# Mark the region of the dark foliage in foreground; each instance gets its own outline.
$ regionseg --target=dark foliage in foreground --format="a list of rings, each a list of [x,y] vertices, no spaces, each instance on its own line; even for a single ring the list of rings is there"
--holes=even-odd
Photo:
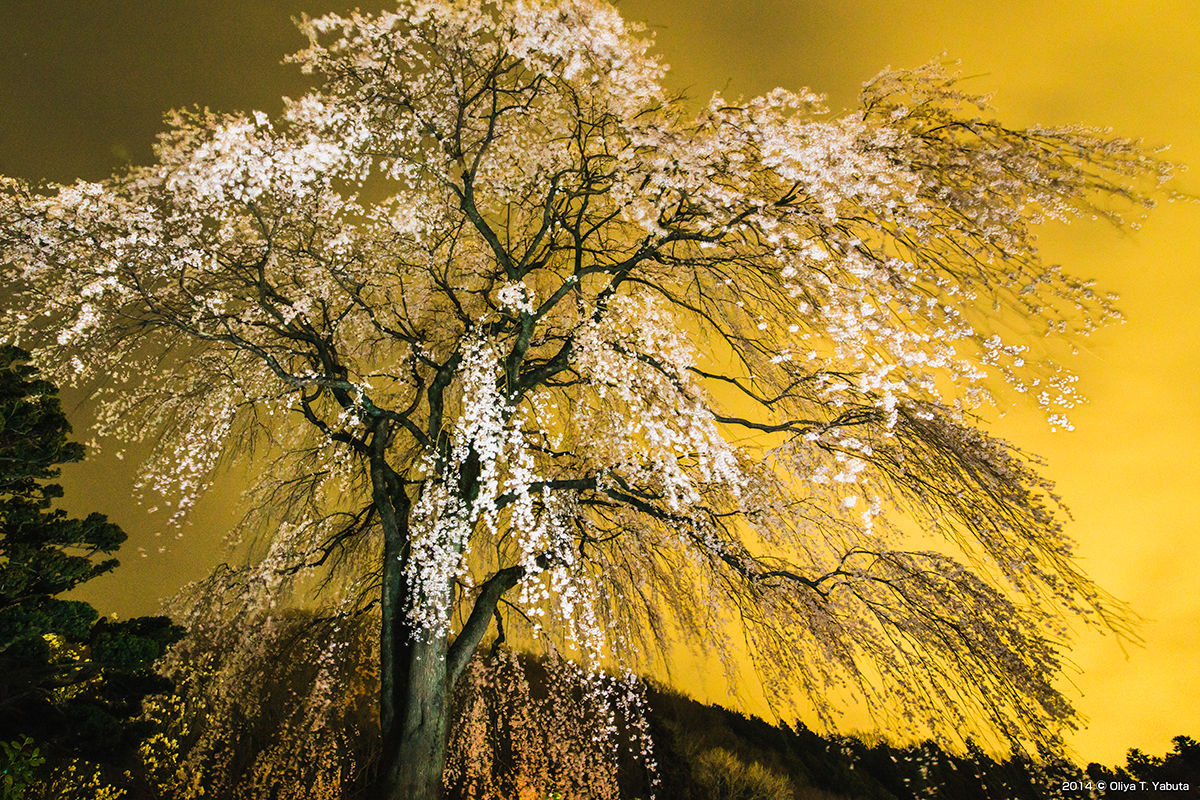
[[[116,552],[127,535],[99,513],[75,519],[53,506],[64,490],[54,482],[62,464],[82,461],[84,447],[67,439],[71,431],[54,387],[26,363],[30,354],[12,345],[0,346],[0,741],[19,743],[29,736],[45,749],[108,760],[130,751],[149,732],[146,723],[138,721],[145,696],[171,690],[171,683],[154,670],[155,663],[184,632],[165,617],[146,617],[119,622],[99,618],[95,609],[83,601],[62,599],[62,594],[119,566],[116,558],[92,559]]]
[[[1181,735],[1173,738],[1174,749],[1162,757],[1150,756],[1135,748],[1128,751],[1125,768],[1108,769],[1096,763],[1089,764],[1086,770],[1088,779],[1095,783],[1104,782],[1111,785],[1115,781],[1126,784],[1137,783],[1139,790],[1146,788],[1152,789],[1155,784],[1170,784],[1176,787],[1185,784],[1190,788],[1185,792],[1178,788],[1172,789],[1178,796],[1200,796],[1200,743],[1190,737]]]
[[[1190,787],[1171,796],[1193,797],[1200,782],[1200,744],[1186,736],[1176,737],[1173,751],[1159,758],[1131,749],[1125,765],[1110,769],[1093,763],[1086,770],[1063,760],[1040,765],[1021,755],[999,758],[971,745],[965,753],[952,754],[932,742],[902,746],[850,737],[820,736],[803,725],[776,725],[651,686],[644,687],[659,784],[653,794],[660,800],[1029,800],[1104,797],[1115,783],[1149,791],[1155,782]],[[299,730],[304,710],[292,707],[313,675],[310,647],[326,641],[328,623],[295,611],[269,623],[278,657],[268,660],[259,679],[218,703],[202,682],[180,681],[177,696],[154,706],[176,712],[157,715],[161,739],[153,756],[123,771],[105,770],[107,784],[124,788],[126,800],[189,800],[202,785],[206,800],[246,798],[315,796],[362,800],[369,797],[370,773],[376,758],[370,705],[344,700],[327,730],[311,741],[323,752],[295,753],[300,769],[279,758],[284,749],[301,747],[287,738]],[[586,776],[567,774],[568,763],[544,752],[521,755],[521,747],[552,747],[555,734],[562,739],[564,719],[579,739],[567,744],[582,750],[592,713],[579,692],[549,688],[554,662],[507,655],[479,663],[485,691],[496,693],[502,711],[517,712],[514,703],[528,703],[543,720],[489,722],[489,761],[495,773],[491,791],[472,791],[462,782],[449,786],[448,800],[475,798],[586,798]],[[640,759],[625,751],[612,767],[621,799],[649,798],[654,775]],[[222,642],[207,640],[190,645],[203,665],[197,676],[217,667]],[[533,794],[516,773],[533,763],[558,788]],[[309,783],[338,765],[346,775],[338,792],[318,791]],[[503,672],[520,663],[529,694],[515,698]],[[265,786],[261,776],[284,765],[289,785]],[[249,695],[270,696],[257,717],[244,714]],[[36,784],[26,800],[47,800],[68,795],[38,792]],[[341,676],[347,695],[354,694],[353,670]],[[164,761],[163,741],[178,744],[177,754]],[[45,774],[57,766],[53,759],[38,771]],[[94,796],[87,791],[69,795],[72,800]],[[571,760],[594,765],[605,758]],[[361,669],[371,662],[366,658],[356,660]]]
[[[704,706],[677,695],[656,693],[652,700],[659,760],[663,767],[661,800],[700,800],[715,797],[752,799],[790,797],[800,800],[906,800],[926,797],[935,800],[1017,800],[1058,797],[1052,789],[1068,776],[1079,776],[1079,768],[1065,763],[1040,766],[1018,756],[998,761],[976,748],[964,755],[952,755],[933,743],[896,747],[883,742],[869,743],[853,737],[821,737],[801,724],[776,726],[714,706]],[[754,766],[759,767],[757,781],[750,774]],[[736,776],[741,774],[740,789],[729,790],[738,783]]]
[[[903,746],[848,737],[821,737],[798,722],[794,729],[786,725],[776,726],[714,706],[705,706],[676,694],[652,692],[652,721],[662,778],[659,800],[706,800],[717,797],[744,800],[786,797],[803,800],[1040,800],[1044,798],[1098,798],[1112,790],[1114,782],[1150,792],[1155,783],[1173,785],[1173,797],[1200,796],[1200,743],[1187,736],[1174,737],[1174,750],[1162,757],[1149,756],[1137,749],[1129,749],[1126,766],[1110,769],[1094,763],[1085,770],[1063,759],[1040,765],[1021,755],[998,759],[973,745],[964,754],[951,754],[932,742]],[[749,778],[752,766],[779,780]],[[785,785],[789,794],[769,790]],[[729,790],[742,775],[740,789]]]

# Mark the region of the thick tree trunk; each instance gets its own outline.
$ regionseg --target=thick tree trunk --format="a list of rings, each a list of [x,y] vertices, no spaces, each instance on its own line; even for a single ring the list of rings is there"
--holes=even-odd
[[[410,643],[411,659],[408,666],[407,685],[396,687],[404,714],[397,715],[395,732],[385,744],[380,781],[379,800],[438,800],[442,795],[442,775],[446,760],[451,697],[451,688],[446,659],[447,642],[444,637],[432,642],[418,641]]]
[[[445,635],[429,643],[419,631],[416,636],[403,621],[403,612],[393,613],[392,641],[385,644],[384,652],[392,652],[394,660],[406,653],[407,661],[396,664],[390,691],[384,694],[381,703],[394,697],[395,705],[383,719],[392,721],[385,725],[379,787],[379,800],[437,800],[441,795],[441,778],[446,762],[452,695],[456,684],[479,645],[503,593],[514,586],[524,572],[523,567],[511,567],[497,573],[482,585],[469,617],[451,646]]]
[[[414,630],[407,617],[410,588],[405,577],[405,560],[408,554],[410,499],[385,462],[388,424],[380,422],[369,445],[373,498],[384,532],[384,557],[381,576],[381,603],[382,607],[380,720],[382,737],[382,750],[375,795],[379,800],[438,800],[442,795],[442,774],[446,763],[453,688],[479,645],[503,593],[515,585],[525,570],[516,566],[499,571],[483,585],[465,625],[451,646],[447,633],[429,641],[427,632]],[[473,458],[465,471],[463,494],[471,498],[477,489],[478,460]],[[453,596],[453,584],[447,586],[448,596]]]
[[[387,423],[378,424],[370,445],[371,476],[374,504],[379,514],[385,540],[381,576],[381,680],[379,705],[382,746],[375,796],[381,800],[437,800],[441,795],[441,776],[445,766],[452,680],[448,679],[446,658],[447,642],[444,636],[430,642],[412,630],[406,615],[410,592],[405,576],[404,562],[407,555],[409,498],[386,464]]]

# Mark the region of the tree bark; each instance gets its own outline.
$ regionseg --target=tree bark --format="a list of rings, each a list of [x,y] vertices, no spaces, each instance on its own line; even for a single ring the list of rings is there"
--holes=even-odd
[[[428,642],[414,634],[406,614],[410,591],[405,576],[405,561],[409,545],[408,518],[412,503],[386,462],[386,449],[390,432],[388,424],[380,420],[372,434],[369,451],[372,492],[384,534],[384,549],[381,573],[380,688],[379,710],[382,748],[375,795],[383,800],[437,800],[440,796],[447,741],[449,708],[449,683],[446,679],[445,640]]]
[[[406,644],[411,655],[404,683],[395,685],[396,699],[403,699],[403,716],[398,715],[395,734],[384,738],[381,800],[435,800],[441,796],[441,778],[446,762],[452,697],[454,688],[477,649],[496,610],[499,598],[516,584],[524,573],[524,567],[515,566],[499,571],[483,585],[467,621],[451,646],[445,635],[431,642],[418,635]]]
[[[404,718],[397,718],[398,728],[383,756],[380,800],[438,800],[442,795],[442,774],[445,767],[448,742],[451,690],[446,659],[447,641],[445,637],[439,637],[431,642],[420,639],[410,644],[411,659],[408,666],[407,685],[396,687],[398,695],[403,694]]]
[[[409,548],[410,498],[385,460],[390,427],[380,420],[372,434],[369,452],[373,500],[378,510],[384,534],[384,560],[381,573],[381,672],[380,715],[382,750],[375,795],[380,800],[438,800],[442,795],[442,774],[446,765],[453,689],[479,645],[494,614],[500,597],[520,580],[525,568],[517,566],[500,570],[483,584],[467,621],[451,646],[448,633],[429,638],[428,632],[415,630],[408,620],[407,612],[411,589],[404,574]],[[473,454],[466,464],[460,490],[470,499],[478,489],[479,460]],[[455,591],[451,583],[448,596]]]

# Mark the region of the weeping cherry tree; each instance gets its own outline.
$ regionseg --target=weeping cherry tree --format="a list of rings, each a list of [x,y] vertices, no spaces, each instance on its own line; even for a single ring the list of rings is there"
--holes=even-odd
[[[1070,620],[1122,629],[1124,614],[1076,565],[1055,495],[1025,453],[987,433],[974,413],[998,391],[1028,393],[1058,426],[1075,400],[1073,375],[1027,348],[1041,336],[1070,339],[1116,317],[1110,298],[1038,258],[1032,228],[1045,220],[1139,209],[1170,169],[1134,142],[1082,128],[1007,129],[938,65],[880,75],[863,87],[858,107],[836,116],[807,90],[696,105],[666,93],[650,40],[600,0],[405,0],[396,12],[302,20],[310,46],[292,58],[316,83],[279,115],[172,112],[151,166],[131,168],[103,182],[35,187],[7,178],[0,193],[0,249],[7,297],[0,338],[28,349],[49,381],[90,390],[99,436],[151,444],[140,486],[167,497],[178,520],[230,459],[244,459],[258,475],[255,529],[264,541],[247,601],[278,602],[319,579],[340,613],[379,613],[380,797],[434,799],[441,791],[452,691],[485,638],[524,635],[588,665],[651,670],[683,638],[736,670],[751,662],[780,713],[801,701],[832,725],[838,696],[857,693],[881,723],[950,738],[967,732],[1052,750],[1075,713],[1054,684]]]

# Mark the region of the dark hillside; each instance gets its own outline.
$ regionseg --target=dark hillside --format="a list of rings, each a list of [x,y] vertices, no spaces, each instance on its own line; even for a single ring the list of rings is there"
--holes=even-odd
[[[951,754],[932,742],[903,746],[848,737],[822,737],[802,725],[775,725],[641,682],[587,675],[567,661],[531,658],[503,650],[474,664],[458,696],[447,800],[647,800],[652,794],[660,800],[1024,800],[1102,798],[1115,792],[1139,791],[1180,798],[1197,796],[1200,783],[1200,745],[1187,736],[1176,737],[1174,750],[1158,758],[1132,749],[1125,765],[1110,769],[1093,763],[1084,769],[1067,762],[1036,764],[1021,755],[998,759],[973,746],[964,754]],[[151,703],[156,733],[140,758],[117,770],[52,759],[37,768],[38,778],[24,800],[91,800],[100,796],[133,800],[367,800],[376,756],[374,706],[355,699],[370,696],[370,660],[348,658],[361,668],[324,677],[342,690],[325,695],[316,717],[310,705],[322,673],[312,665],[328,631],[299,612],[255,625],[254,640],[279,656],[248,665],[231,642],[205,641],[197,670],[185,660],[176,664],[177,695]],[[0,753],[0,769],[19,775],[28,770],[29,746]],[[226,669],[225,660],[258,676],[221,689],[214,677]],[[641,753],[647,735],[652,742],[648,758]]]

